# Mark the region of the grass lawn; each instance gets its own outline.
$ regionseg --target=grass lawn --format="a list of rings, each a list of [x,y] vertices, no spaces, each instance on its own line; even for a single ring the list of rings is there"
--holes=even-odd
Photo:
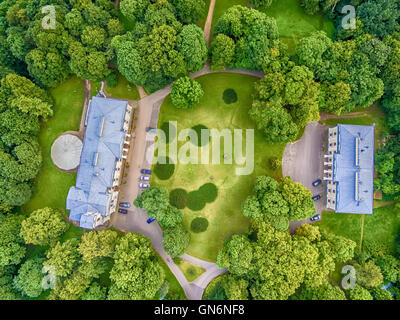
[[[204,14],[199,20],[196,24],[202,29],[204,30],[205,24],[208,14],[210,4],[210,0],[204,0],[205,4],[205,7]]]
[[[178,258],[178,263],[176,263],[180,269],[183,273],[187,280],[187,281],[191,282],[198,278],[198,277],[206,271],[204,268],[195,265],[191,263]]]
[[[376,126],[375,131],[375,149],[378,149],[379,145],[379,140],[384,132],[388,131],[387,123],[386,122],[384,113],[376,103],[370,107],[365,109],[357,109],[352,112],[360,113],[360,117],[354,118],[346,118],[346,114],[345,114],[337,119],[330,119],[323,122],[324,124],[331,125],[343,124],[362,125],[367,125],[369,126],[374,124],[374,122]]]
[[[293,54],[297,43],[301,38],[306,37],[315,31],[322,30],[326,32],[329,37],[333,37],[334,31],[334,23],[322,15],[310,15],[306,14],[300,5],[299,0],[275,0],[271,7],[265,9],[261,8],[259,10],[276,19],[281,40],[288,45],[289,52]],[[214,29],[213,29],[219,18],[226,10],[235,5],[247,6],[249,2],[246,0],[217,0],[214,11],[212,27],[212,35]]]
[[[30,201],[22,207],[22,211],[27,214],[35,210],[46,206],[60,209],[65,212],[65,202],[69,188],[75,184],[76,174],[63,173],[54,166],[50,157],[50,152],[52,144],[57,137],[64,132],[70,130],[78,130],[84,101],[84,88],[82,80],[75,77],[71,77],[56,88],[50,91],[55,103],[54,110],[54,116],[45,123],[42,124],[39,140],[42,151],[43,162],[41,170],[35,181],[34,193]],[[80,235],[82,231],[71,224],[70,228],[64,237],[68,238]]]
[[[218,189],[218,195],[216,200],[210,203],[206,203],[204,209],[197,211],[193,211],[187,208],[182,209],[184,216],[184,223],[189,231],[191,222],[195,217],[204,217],[208,219],[209,224],[206,231],[198,233],[191,232],[191,241],[186,253],[208,261],[215,261],[218,252],[226,240],[236,233],[242,233],[248,229],[249,221],[241,213],[240,208],[242,203],[251,192],[254,179],[259,175],[268,174],[277,178],[281,178],[281,167],[276,170],[269,169],[268,162],[271,157],[282,157],[285,145],[268,143],[260,132],[255,130],[254,135],[254,170],[252,174],[238,176],[235,171],[236,167],[235,162],[231,164],[224,164],[222,159],[221,164],[176,164],[174,174],[167,180],[160,180],[153,174],[153,185],[165,186],[170,191],[179,187],[189,192],[195,191],[207,183],[214,183]],[[170,97],[166,98],[161,108],[158,128],[169,121],[178,121],[178,131],[185,128],[191,128],[200,124],[212,129],[254,129],[256,125],[249,119],[248,112],[252,99],[253,86],[256,78],[244,75],[223,73],[218,73],[201,77],[197,79],[202,86],[205,93],[200,103],[191,110],[176,109],[172,104]],[[236,91],[238,98],[237,102],[227,105],[223,99],[223,92],[230,87]],[[221,158],[223,158],[224,151],[221,149]],[[186,142],[179,142],[179,147]]]
[[[400,209],[393,205],[388,206],[381,207],[374,209],[373,215],[342,214],[338,214],[331,212],[324,212],[322,216],[322,220],[316,224],[321,228],[327,230],[335,234],[354,240],[358,246],[360,245],[362,230],[362,219],[364,219],[363,241],[376,241],[383,244],[394,254],[396,236],[400,229]]]
[[[133,100],[139,100],[140,98],[139,93],[135,85],[131,83],[123,76],[119,73],[118,74],[118,81],[117,86],[113,88],[108,86],[107,86],[105,90],[107,94],[114,98]]]
[[[267,15],[275,18],[277,23],[281,40],[288,45],[289,52],[294,53],[296,45],[300,39],[308,36],[313,32],[321,30],[326,32],[328,36],[332,38],[335,30],[333,22],[321,15],[310,15],[306,14],[300,5],[299,0],[276,0],[268,9],[259,9],[267,14]]]
[[[160,264],[163,268],[165,272],[165,280],[167,280],[169,284],[169,292],[175,293],[181,297],[180,299],[186,299],[186,296],[183,289],[167,265],[160,256],[156,253],[159,259]],[[155,299],[156,300],[158,300],[158,293]]]

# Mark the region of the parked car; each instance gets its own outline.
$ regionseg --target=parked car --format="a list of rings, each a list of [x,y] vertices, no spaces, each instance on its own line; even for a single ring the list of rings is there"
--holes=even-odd
[[[142,181],[149,181],[150,179],[150,177],[148,176],[141,176],[140,179]]]
[[[128,202],[121,202],[119,205],[121,207],[128,208],[132,205]]]
[[[140,182],[139,187],[145,189],[150,187],[150,184],[146,183],[141,183]]]
[[[122,214],[128,214],[128,210],[124,209],[120,209],[122,208],[118,209],[118,212]]]
[[[321,215],[319,214],[316,215],[309,219],[312,221],[317,221],[321,219]]]
[[[145,169],[141,169],[140,173],[141,172],[143,174],[151,175],[152,173],[152,171],[150,170]]]
[[[149,218],[147,221],[148,224],[153,223],[151,222],[155,221],[155,218]]]
[[[146,132],[156,132],[156,129],[151,127],[147,127],[146,130]]]
[[[317,195],[315,196],[314,197],[313,195],[312,200],[317,201],[320,199],[321,199],[321,195]]]
[[[315,181],[311,184],[315,187],[319,186],[322,182],[322,181],[323,180],[319,179]]]

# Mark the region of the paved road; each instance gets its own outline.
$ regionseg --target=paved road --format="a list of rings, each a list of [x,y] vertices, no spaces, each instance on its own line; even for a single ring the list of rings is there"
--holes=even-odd
[[[283,176],[291,176],[293,181],[301,183],[312,191],[314,195],[321,194],[321,199],[316,202],[315,205],[317,212],[321,214],[325,208],[326,194],[325,183],[324,183],[316,188],[312,186],[312,182],[319,178],[323,178],[323,161],[326,150],[324,141],[326,140],[327,134],[327,127],[319,124],[318,122],[312,122],[307,125],[304,133],[301,139],[295,142],[288,144],[285,149],[282,161],[282,170]],[[309,219],[290,223],[290,229],[292,233],[303,223],[310,223]]]

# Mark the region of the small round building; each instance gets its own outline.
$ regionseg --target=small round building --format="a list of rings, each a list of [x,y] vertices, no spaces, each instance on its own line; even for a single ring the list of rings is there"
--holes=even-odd
[[[83,144],[81,139],[77,136],[72,134],[65,134],[58,137],[54,142],[51,148],[51,158],[54,164],[58,168],[63,171],[72,171],[76,170],[79,165],[82,148]]]

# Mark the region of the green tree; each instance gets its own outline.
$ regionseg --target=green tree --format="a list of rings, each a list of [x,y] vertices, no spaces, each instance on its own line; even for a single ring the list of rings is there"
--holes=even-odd
[[[253,249],[251,243],[247,237],[243,235],[235,235],[225,243],[223,249],[218,253],[217,260],[217,264],[219,268],[226,268],[233,274],[239,276],[243,275],[248,272],[252,265]]]
[[[256,122],[257,129],[262,130],[266,139],[271,142],[284,143],[294,140],[298,136],[299,129],[292,117],[283,107],[271,104],[267,102],[256,101],[252,105],[249,111],[250,118]]]
[[[374,288],[370,290],[371,295],[373,296],[374,300],[393,300],[393,297],[390,292],[381,288]]]
[[[101,287],[97,282],[93,282],[81,298],[81,300],[105,300],[106,296],[106,289],[105,287]]]
[[[228,274],[228,275],[224,276],[222,280],[222,286],[229,301],[230,300],[248,300],[248,292],[247,290],[248,284],[246,280],[242,279],[235,278],[234,276]]]
[[[188,72],[195,72],[199,71],[203,68],[208,56],[208,51],[207,44],[204,37],[204,32],[197,25],[191,24],[183,27],[177,38],[177,51],[183,54],[186,64],[186,68]]]
[[[198,103],[204,94],[204,92],[200,84],[194,80],[188,77],[179,78],[172,86],[171,98],[173,105],[177,108],[191,109]]]
[[[42,272],[42,268],[43,258],[32,258],[23,263],[20,268],[17,275],[14,279],[13,283],[15,288],[20,291],[24,295],[33,298],[38,297],[43,291],[42,282],[44,275]]]
[[[120,3],[120,9],[122,14],[126,17],[132,20],[141,19],[144,15],[145,11],[150,4],[150,0],[122,0]]]
[[[308,286],[302,286],[300,291],[290,298],[296,300],[346,300],[346,297],[343,291],[337,286],[332,285],[327,281],[325,281],[324,284],[316,287]]]
[[[54,87],[65,80],[68,76],[70,71],[66,59],[58,53],[50,52],[46,53],[39,49],[34,49],[28,53],[26,57],[26,61],[29,73],[33,77],[37,80],[40,85],[47,87]]]
[[[356,285],[356,287],[357,288],[348,290],[348,294],[350,299],[353,300],[373,300],[373,298],[371,294],[370,294],[368,290],[358,285]]]
[[[42,265],[53,267],[55,271],[57,277],[66,277],[71,274],[76,267],[80,259],[80,255],[77,249],[79,241],[76,239],[70,239],[62,243],[59,242],[53,247],[48,250],[46,254],[47,260]]]
[[[26,249],[24,245],[23,240],[20,236],[21,222],[24,218],[22,216],[15,214],[8,214],[6,215],[0,214],[0,268],[10,265],[15,265],[19,264],[25,255]]]
[[[61,212],[55,209],[44,207],[46,208],[39,209],[32,212],[29,217],[22,221],[20,234],[24,239],[26,244],[45,245],[51,244],[58,240],[61,236],[67,229],[68,225],[65,221]]]
[[[118,236],[117,232],[110,230],[102,230],[100,231],[91,231],[84,233],[79,244],[78,251],[82,256],[83,260],[89,263],[100,257],[106,257],[110,258],[113,257],[115,246],[118,240]]]
[[[281,185],[281,190],[282,196],[287,202],[289,206],[289,212],[288,212],[290,220],[301,220],[313,216],[316,212],[312,198],[312,194],[311,191],[298,182],[293,182],[289,175],[282,180]]]
[[[354,266],[356,270],[357,279],[357,283],[363,287],[366,288],[371,288],[376,287],[383,284],[383,277],[381,271],[381,269],[371,260],[360,264],[355,262]]]
[[[171,228],[167,228],[163,230],[163,246],[165,250],[170,256],[174,257],[182,255],[189,244],[190,240],[190,234],[181,224]]]
[[[215,38],[211,44],[210,53],[211,51],[211,69],[215,71],[216,70],[222,70],[226,68],[234,61],[235,47],[235,43],[233,39],[226,35],[222,34],[218,34]]]
[[[376,265],[379,266],[382,272],[384,280],[387,281],[392,282],[394,283],[398,281],[398,279],[400,268],[400,261],[391,255],[383,255],[385,256],[380,257],[375,260]]]
[[[110,278],[116,287],[111,286],[110,291],[111,297],[116,297],[111,293],[118,288],[119,293],[119,297],[125,295],[126,298],[134,300],[139,299],[152,299],[156,294],[162,285],[165,279],[164,271],[158,261],[158,258],[151,246],[151,241],[147,238],[140,234],[126,233],[120,240],[115,249],[114,264],[110,273]]]
[[[398,9],[398,3],[388,0],[373,0],[375,1],[368,0],[361,4],[357,9],[358,15],[363,22],[366,32],[381,38],[394,33],[399,28],[399,24],[398,20],[400,17],[400,12]]]
[[[152,218],[155,218],[159,223],[162,228],[170,228],[175,226],[181,223],[183,219],[183,215],[181,211],[169,203],[169,197],[168,192],[165,188],[159,187],[153,187],[145,191],[136,199],[134,203],[136,207],[140,207],[147,211],[148,215]]]

